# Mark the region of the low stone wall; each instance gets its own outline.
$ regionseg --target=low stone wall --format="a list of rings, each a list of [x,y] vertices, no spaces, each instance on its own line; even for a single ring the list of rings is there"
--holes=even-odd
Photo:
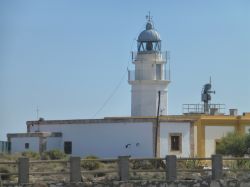
[[[202,180],[178,180],[173,182],[159,181],[133,181],[125,182],[121,181],[107,182],[97,182],[65,183],[47,183],[49,184],[44,183],[28,184],[24,185],[10,184],[4,184],[1,186],[6,187],[250,187],[250,180],[241,181],[230,179],[232,180],[218,180],[214,181]]]

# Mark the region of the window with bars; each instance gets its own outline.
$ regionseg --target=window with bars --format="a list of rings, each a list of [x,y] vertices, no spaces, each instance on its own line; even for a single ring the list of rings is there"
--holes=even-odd
[[[170,135],[170,139],[169,137],[170,141],[170,151],[174,151],[181,152],[182,150],[182,137],[181,133],[173,133],[171,134]]]

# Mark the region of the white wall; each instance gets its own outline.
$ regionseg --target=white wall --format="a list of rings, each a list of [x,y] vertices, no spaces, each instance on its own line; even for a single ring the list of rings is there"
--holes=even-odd
[[[232,126],[205,126],[205,151],[206,157],[210,157],[211,155],[215,153],[215,140],[218,139],[222,138],[222,137],[227,135],[228,132],[234,132],[234,127]]]
[[[11,138],[11,153],[21,152],[26,151],[30,151],[39,152],[39,137],[18,137],[14,138],[15,137]],[[25,149],[25,143],[29,143],[29,149]]]
[[[186,122],[187,123],[181,122],[183,123],[173,123],[167,122],[165,123],[161,123],[160,126],[160,157],[164,157],[168,154],[170,154],[169,141],[169,134],[172,133],[181,133],[182,135],[182,152],[177,156],[188,157],[191,155],[190,148],[190,123]]]
[[[62,137],[47,137],[46,151],[53,150],[53,149],[57,149],[61,150],[62,148]]]
[[[157,115],[158,97],[158,91],[161,91],[161,103],[160,107],[161,115],[166,115],[167,113],[167,91],[166,89],[167,85],[159,84],[144,84],[140,83],[142,84],[134,84],[132,85],[131,96],[131,115],[134,116],[155,116]]]
[[[136,157],[153,157],[153,143],[152,122],[146,122],[144,123],[107,123],[85,124],[58,124],[40,125],[40,131],[51,132],[62,132],[63,136],[61,145],[62,151],[63,149],[64,141],[72,141],[72,155],[86,156],[92,154],[101,157],[115,157],[123,155],[130,155]],[[38,129],[35,124],[30,130],[33,132]],[[128,148],[124,147],[128,144],[132,144]],[[139,145],[136,146],[137,142]]]

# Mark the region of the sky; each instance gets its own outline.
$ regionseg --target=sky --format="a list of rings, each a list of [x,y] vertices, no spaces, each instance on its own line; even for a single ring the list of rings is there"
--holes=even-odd
[[[168,114],[182,114],[182,104],[192,103],[196,104],[200,103],[202,86],[212,77],[212,86],[216,93],[212,98],[212,103],[226,104],[226,110],[237,107],[239,114],[250,111],[250,0],[244,0],[153,0],[136,1],[132,0],[123,1],[111,0],[102,1],[92,0],[42,0],[0,0],[0,140],[6,140],[6,133],[15,133],[26,132],[26,121],[37,120],[37,116],[48,120],[59,119],[86,119],[119,116],[130,116],[131,98],[131,88],[127,81],[127,69],[134,69],[131,59],[131,51],[136,51],[136,41],[139,33],[145,29],[146,15],[151,12],[155,28],[160,33],[163,50],[170,51],[171,75],[171,82],[168,88]]]

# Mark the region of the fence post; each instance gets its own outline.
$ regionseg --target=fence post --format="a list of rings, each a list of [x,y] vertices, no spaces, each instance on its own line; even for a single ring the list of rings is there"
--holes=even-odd
[[[18,183],[21,184],[29,183],[29,158],[23,157],[22,157],[18,159]]]
[[[131,156],[119,156],[118,159],[119,176],[119,177],[121,181],[128,181],[129,179],[129,157]]]
[[[177,176],[177,172],[176,165],[177,160],[176,155],[167,155],[166,158],[166,180],[168,181],[172,181],[176,180]]]
[[[81,170],[80,161],[80,157],[72,157],[74,156],[70,157],[70,182],[81,182]]]
[[[215,180],[220,179],[222,176],[223,166],[222,159],[222,155],[216,154],[217,155],[212,155],[212,179]]]

